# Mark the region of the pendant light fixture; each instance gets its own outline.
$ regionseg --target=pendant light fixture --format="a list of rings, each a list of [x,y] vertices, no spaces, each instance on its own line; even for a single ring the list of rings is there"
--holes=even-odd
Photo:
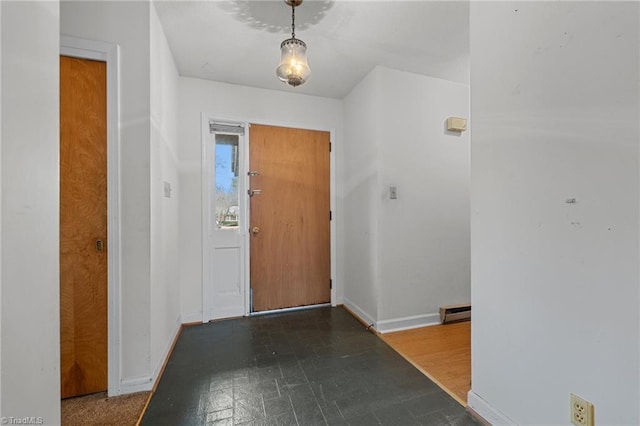
[[[292,10],[292,37],[281,42],[281,59],[279,65],[276,70],[276,74],[280,80],[289,85],[295,87],[304,83],[308,78],[311,72],[307,62],[306,53],[307,48],[305,43],[295,37],[295,8],[301,4],[304,0],[284,0],[287,5],[291,6]]]

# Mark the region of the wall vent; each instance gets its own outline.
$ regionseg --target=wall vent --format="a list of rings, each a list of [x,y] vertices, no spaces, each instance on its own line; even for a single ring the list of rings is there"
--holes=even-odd
[[[444,306],[440,307],[440,319],[443,324],[447,323],[470,320],[471,318],[471,304],[460,304],[456,305],[452,305]]]

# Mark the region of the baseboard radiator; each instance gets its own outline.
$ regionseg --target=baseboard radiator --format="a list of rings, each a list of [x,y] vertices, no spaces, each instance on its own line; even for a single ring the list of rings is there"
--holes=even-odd
[[[440,307],[440,319],[442,324],[462,321],[467,321],[471,319],[471,304],[460,304],[456,305],[452,305],[444,306]]]

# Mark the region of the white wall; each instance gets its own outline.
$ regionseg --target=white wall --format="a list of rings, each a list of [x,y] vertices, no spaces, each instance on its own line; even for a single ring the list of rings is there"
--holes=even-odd
[[[345,122],[344,166],[344,213],[345,247],[344,254],[345,276],[344,303],[367,323],[374,323],[378,317],[379,286],[378,255],[378,218],[380,157],[378,145],[378,135],[381,124],[379,93],[379,70],[377,67],[365,77],[349,94],[344,100]]]
[[[202,320],[202,253],[201,240],[202,236],[201,215],[201,122],[200,113],[205,112],[215,117],[242,120],[313,129],[335,130],[334,149],[336,153],[336,180],[338,184],[336,191],[337,204],[334,213],[338,227],[337,258],[339,262],[334,280],[337,292],[337,303],[342,303],[342,288],[342,232],[341,173],[343,135],[342,124],[343,117],[342,102],[338,100],[242,86],[190,78],[181,77],[179,83],[179,112],[178,132],[180,139],[178,153],[180,164],[180,233],[180,272],[182,315],[185,321]]]
[[[1,137],[2,227],[0,261],[2,274],[1,343],[0,387],[2,400],[0,416],[20,418],[26,416],[41,417],[46,424],[60,424],[59,295],[59,183],[58,174],[59,140],[59,11],[57,1],[42,2],[2,2],[1,26]]]
[[[455,133],[446,131],[445,123],[448,116],[469,117],[469,86],[435,78],[377,67],[345,99],[346,128],[345,161],[346,278],[345,302],[367,321],[374,322],[379,331],[411,327],[439,322],[438,309],[441,305],[469,302],[470,298],[469,197],[469,133]],[[397,200],[389,199],[389,186],[397,187]]]
[[[179,198],[177,152],[177,96],[178,73],[154,4],[150,12],[150,72],[151,144],[150,148],[151,162],[151,180],[150,184],[151,204],[151,258],[150,262],[151,298],[151,367],[154,377],[159,373],[180,324],[180,293],[179,289],[178,214]],[[164,181],[171,185],[170,199],[164,196]]]
[[[2,262],[1,256],[2,248],[2,204],[1,189],[0,191],[0,320],[2,317]],[[2,129],[2,55],[0,52],[0,129]],[[2,184],[2,172],[1,174],[2,166],[2,131],[0,131],[0,189]],[[0,373],[2,369],[2,328],[0,325]],[[2,39],[1,23],[2,21],[2,3],[0,3],[0,51],[1,53]],[[2,388],[1,377],[0,380],[0,416],[2,416]]]
[[[121,376],[123,381],[145,380],[149,377],[150,367],[149,345],[150,341],[150,172],[150,88],[149,80],[150,60],[150,4],[146,2],[124,2],[62,1],[60,5],[60,34],[93,40],[120,44],[120,120],[121,250]]]
[[[639,106],[639,3],[602,2],[471,2],[471,112],[473,120],[472,147],[472,301],[474,312],[472,336],[472,391],[468,397],[471,406],[496,423],[510,422],[525,425],[568,424],[570,391],[595,403],[596,425],[636,425],[640,423],[639,284]]]
[[[177,71],[154,7],[148,2],[65,1],[61,3],[61,33],[70,36],[118,44],[120,48],[120,185],[121,225],[121,384],[121,392],[150,389],[161,367],[179,325],[180,310],[178,246],[178,217],[177,128]],[[173,189],[171,198],[163,197],[163,185],[165,181],[170,183]]]
[[[379,321],[396,320],[400,318],[431,314],[437,316],[425,317],[424,321],[439,322],[439,305],[470,302],[470,221],[469,198],[470,176],[469,131],[459,133],[446,131],[446,118],[452,116],[469,118],[469,85],[384,68],[380,68],[380,123],[378,136],[380,161],[380,185],[377,197],[379,204],[379,228],[380,302]],[[397,186],[398,200],[390,200],[389,186]]]

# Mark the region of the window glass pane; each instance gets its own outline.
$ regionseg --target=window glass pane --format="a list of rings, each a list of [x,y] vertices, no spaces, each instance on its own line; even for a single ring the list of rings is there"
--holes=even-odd
[[[216,228],[221,229],[234,228],[238,227],[239,212],[238,181],[239,168],[238,159],[239,135],[215,134],[215,155],[216,209]]]

